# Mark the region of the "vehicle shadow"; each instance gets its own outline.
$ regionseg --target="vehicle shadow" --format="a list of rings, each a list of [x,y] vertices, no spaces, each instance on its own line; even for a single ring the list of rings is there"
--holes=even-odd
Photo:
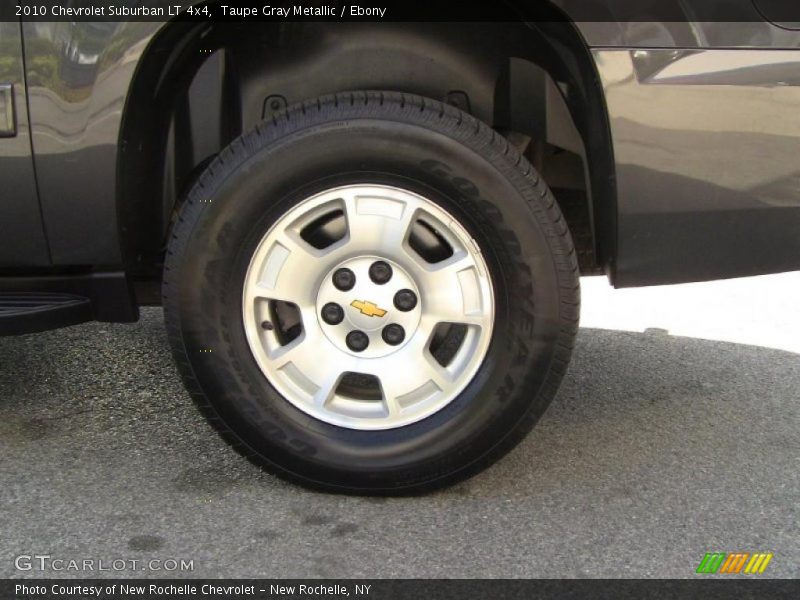
[[[797,405],[800,400],[800,356],[789,351],[701,339],[671,336],[666,331],[654,329],[641,333],[581,328],[572,363],[558,395],[533,432],[514,453],[483,479],[467,484],[472,493],[493,494],[504,480],[533,485],[539,490],[587,487],[596,488],[610,483],[630,493],[648,479],[683,487],[695,477],[709,484],[709,479],[724,476],[740,480],[742,473],[769,467],[763,464],[791,447],[800,448]]]
[[[560,485],[553,473],[568,475],[572,485],[601,471],[635,474],[636,470],[667,466],[663,461],[697,452],[708,465],[724,459],[731,448],[752,442],[761,446],[773,436],[779,436],[787,414],[795,415],[800,392],[800,362],[796,354],[780,350],[684,337],[674,337],[660,329],[639,333],[581,328],[572,363],[557,398],[527,440],[491,472],[443,494],[502,494],[527,482],[537,481],[537,488]],[[0,339],[0,407],[4,412],[4,443],[17,436],[74,433],[74,426],[102,431],[105,426],[124,429],[126,417],[142,422],[171,411],[175,431],[194,430],[204,438],[213,437],[200,423],[173,367],[159,309],[146,309],[142,321],[135,325],[90,324],[47,333]]]

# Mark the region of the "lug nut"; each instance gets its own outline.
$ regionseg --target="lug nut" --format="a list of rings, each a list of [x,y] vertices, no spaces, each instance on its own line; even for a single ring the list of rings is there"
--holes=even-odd
[[[357,352],[361,352],[367,348],[369,344],[369,338],[365,333],[359,330],[355,330],[348,333],[345,340],[348,347],[351,351]]]
[[[394,306],[399,310],[406,312],[413,310],[417,304],[417,297],[415,293],[408,289],[402,289],[395,294],[394,299]]]
[[[393,346],[402,343],[405,337],[405,331],[401,325],[393,323],[386,326],[382,331],[382,339],[388,344]]]
[[[324,322],[330,325],[336,325],[342,322],[344,318],[344,311],[341,306],[335,303],[326,303],[321,310],[321,316]]]
[[[374,283],[381,285],[387,283],[391,278],[393,273],[392,268],[389,264],[383,261],[376,261],[369,267],[369,276]]]
[[[350,291],[354,286],[356,281],[355,274],[349,268],[341,268],[333,273],[333,283],[336,288],[342,291]]]

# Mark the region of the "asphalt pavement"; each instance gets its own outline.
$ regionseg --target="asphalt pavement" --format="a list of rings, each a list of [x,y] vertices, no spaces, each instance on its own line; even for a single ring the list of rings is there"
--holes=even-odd
[[[673,334],[664,326],[632,331],[581,328],[572,366],[559,394],[533,433],[512,453],[485,473],[448,490],[417,498],[373,499],[311,493],[260,471],[227,447],[198,415],[173,366],[160,309],[151,308],[136,325],[89,324],[41,334],[0,339],[0,577],[136,576],[141,577],[692,577],[705,552],[773,552],[765,577],[800,576],[800,527],[797,522],[800,493],[800,354],[783,349]],[[773,316],[800,334],[800,277],[787,280],[795,312]],[[74,572],[68,560],[88,561],[127,561],[122,571]],[[178,560],[192,561],[192,570],[164,572]],[[50,567],[40,571],[34,557],[44,555]],[[140,570],[153,559],[162,570]]]

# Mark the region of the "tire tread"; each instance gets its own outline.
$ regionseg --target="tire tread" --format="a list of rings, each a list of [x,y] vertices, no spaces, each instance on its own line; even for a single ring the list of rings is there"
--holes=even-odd
[[[515,146],[485,123],[445,103],[406,93],[378,91],[331,94],[288,107],[236,139],[213,159],[186,198],[173,229],[165,263],[162,290],[167,334],[178,369],[194,401],[207,420],[226,442],[253,463],[309,487],[331,491],[382,494],[422,493],[463,479],[487,467],[513,448],[534,426],[540,415],[532,409],[483,457],[458,471],[438,479],[391,490],[336,488],[307,479],[299,474],[286,471],[254,452],[225,424],[201,389],[182,338],[177,294],[172,291],[177,285],[178,264],[195,226],[207,205],[202,202],[206,190],[215,188],[260,149],[283,136],[315,125],[355,106],[357,101],[370,109],[369,114],[383,119],[410,120],[419,125],[447,133],[484,156],[514,182],[518,190],[530,190],[525,196],[531,212],[549,241],[557,273],[560,298],[560,330],[553,346],[553,355],[542,386],[542,393],[555,394],[569,364],[577,331],[580,300],[579,272],[577,256],[571,236],[555,197],[530,163]]]

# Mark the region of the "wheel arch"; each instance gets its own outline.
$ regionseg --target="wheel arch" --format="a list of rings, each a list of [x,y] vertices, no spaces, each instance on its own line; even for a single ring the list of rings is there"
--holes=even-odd
[[[124,256],[129,270],[145,278],[159,277],[160,259],[177,205],[196,176],[220,148],[261,120],[295,101],[352,89],[383,89],[421,94],[455,104],[501,130],[518,132],[528,137],[547,136],[559,142],[544,149],[529,144],[527,155],[550,181],[548,151],[579,156],[582,173],[575,175],[575,160],[565,168],[556,164],[553,177],[566,177],[568,185],[584,186],[585,195],[569,206],[568,194],[556,194],[579,246],[583,272],[613,272],[616,237],[616,198],[613,151],[603,93],[590,51],[577,28],[554,5],[539,6],[536,19],[527,23],[483,24],[480,37],[470,24],[423,23],[400,28],[393,24],[258,23],[248,24],[169,22],[153,35],[137,67],[124,108],[120,137],[117,199]],[[370,50],[373,59],[354,57],[353,49]]]

